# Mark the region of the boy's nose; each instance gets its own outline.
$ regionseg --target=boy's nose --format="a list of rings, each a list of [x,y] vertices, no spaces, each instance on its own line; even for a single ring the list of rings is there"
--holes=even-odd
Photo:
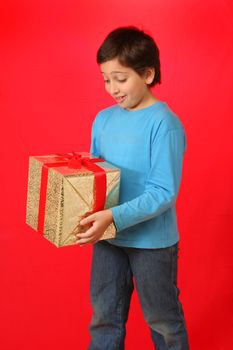
[[[115,84],[111,84],[110,87],[110,92],[113,96],[114,95],[119,92],[119,89],[117,85]]]

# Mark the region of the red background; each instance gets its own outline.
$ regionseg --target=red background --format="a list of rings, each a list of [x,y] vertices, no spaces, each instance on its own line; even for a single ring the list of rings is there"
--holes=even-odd
[[[233,348],[233,284],[232,235],[233,231],[232,194],[232,106],[233,6],[231,1],[144,0],[139,2],[118,0],[80,1],[51,0],[17,1],[2,0],[0,7],[1,41],[0,67],[1,163],[1,175],[0,296],[0,345],[3,350],[22,349],[87,349],[89,341],[88,326],[91,315],[89,299],[89,277],[91,257],[91,246],[83,247],[73,246],[58,249],[25,224],[28,160],[28,156],[61,152],[89,150],[91,125],[96,113],[114,102],[105,92],[102,78],[95,60],[97,49],[109,31],[121,25],[135,25],[145,30],[155,38],[161,53],[162,85],[154,88],[155,95],[167,103],[178,114],[186,129],[188,146],[184,163],[182,183],[177,203],[178,220],[181,238],[180,245],[178,280],[188,328],[191,350],[228,350]],[[148,329],[142,315],[136,293],[134,293],[127,328],[126,349],[153,349]]]

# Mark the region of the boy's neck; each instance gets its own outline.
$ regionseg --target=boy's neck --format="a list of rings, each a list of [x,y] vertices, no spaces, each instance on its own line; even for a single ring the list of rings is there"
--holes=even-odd
[[[149,92],[142,102],[141,102],[139,106],[137,106],[134,108],[129,109],[125,108],[126,110],[130,111],[134,111],[138,110],[143,109],[152,105],[156,103],[157,102],[159,102],[159,98],[158,100],[151,92],[150,90]]]

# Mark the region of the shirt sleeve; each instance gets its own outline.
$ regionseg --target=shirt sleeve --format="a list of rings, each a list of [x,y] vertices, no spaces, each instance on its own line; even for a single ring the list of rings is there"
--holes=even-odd
[[[134,225],[153,218],[159,215],[165,211],[175,203],[177,197],[181,179],[183,158],[186,147],[186,140],[185,133],[183,128],[169,129],[154,139],[151,146],[151,163],[150,170],[146,179],[144,192],[139,196],[118,206],[111,208],[114,221],[117,231],[120,231]]]

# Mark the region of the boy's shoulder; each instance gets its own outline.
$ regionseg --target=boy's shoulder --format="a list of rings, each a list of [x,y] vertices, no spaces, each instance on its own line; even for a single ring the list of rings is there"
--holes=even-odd
[[[147,110],[147,121],[150,120],[150,124],[152,128],[152,133],[156,135],[156,136],[163,135],[172,130],[177,130],[184,131],[184,127],[179,117],[178,116],[170,107],[165,101],[158,101],[160,102],[154,104],[151,108]]]
[[[110,117],[113,113],[115,111],[120,108],[117,106],[119,105],[111,105],[113,106],[109,106],[100,110],[96,115],[94,119],[94,124],[99,124],[100,126],[102,121],[103,123],[105,119],[106,121],[106,118]]]
[[[170,130],[177,129],[184,129],[184,127],[179,117],[170,107],[166,102],[162,102],[162,104],[163,108],[160,108],[158,112],[159,112],[159,116],[158,119],[160,130],[165,132]]]
[[[117,104],[115,104],[110,106],[109,106],[100,110],[97,114],[96,117],[105,116],[110,114],[120,108],[119,107]]]

